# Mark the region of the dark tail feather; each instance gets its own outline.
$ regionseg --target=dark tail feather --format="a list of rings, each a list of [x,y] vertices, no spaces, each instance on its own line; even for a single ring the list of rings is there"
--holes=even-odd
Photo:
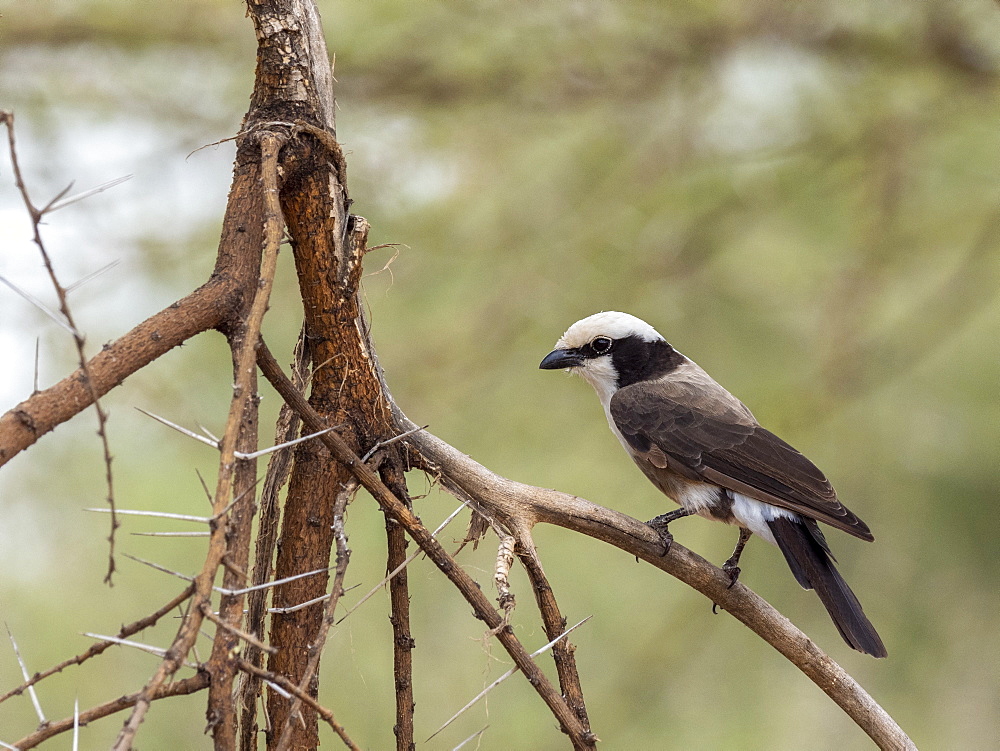
[[[805,589],[815,589],[820,599],[846,643],[856,650],[877,657],[887,657],[887,652],[878,634],[864,613],[861,604],[834,566],[834,559],[816,522],[811,519],[792,520],[785,518],[778,518],[768,523],[777,543],[796,579]]]

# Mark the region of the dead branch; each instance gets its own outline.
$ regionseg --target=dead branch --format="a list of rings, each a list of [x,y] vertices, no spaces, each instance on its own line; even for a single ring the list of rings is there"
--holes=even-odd
[[[532,546],[527,549],[516,549],[517,554],[529,578],[547,637],[552,640],[566,630],[567,622],[561,613],[553,591],[542,568],[536,549]],[[590,727],[580,679],[575,660],[575,647],[567,638],[557,641],[553,647],[553,657],[563,694],[569,706],[577,715],[585,727]]]
[[[233,358],[235,385],[225,430],[219,445],[221,455],[213,508],[216,513],[227,506],[229,499],[251,491],[256,484],[256,461],[236,462],[237,451],[252,452],[257,444],[257,422],[255,348],[270,298],[284,226],[279,199],[279,153],[288,137],[264,131],[259,135],[261,162],[260,168],[264,227],[263,250],[257,290],[247,311],[245,324],[227,331]],[[217,633],[207,668],[212,677],[206,716],[212,730],[216,749],[234,749],[236,744],[238,714],[235,707],[233,685],[237,669],[230,656],[237,646],[236,634]],[[256,508],[254,504],[242,504],[230,513],[228,524],[214,529],[210,548],[225,546],[224,558],[229,561],[223,580],[223,587],[231,589],[246,585],[252,521]],[[244,599],[242,591],[220,598],[219,617],[235,628],[242,622]],[[208,602],[200,603],[202,610],[211,606]],[[203,573],[208,574],[209,560]]]
[[[260,668],[240,658],[237,663],[240,669],[260,680],[269,682],[278,686],[312,708],[320,718],[326,722],[342,740],[347,747],[353,751],[360,751],[360,747],[353,742],[341,724],[335,720],[332,711],[321,705],[309,694],[283,676]]]
[[[245,327],[241,332],[235,353],[236,367],[236,383],[224,434],[220,442],[220,462],[216,489],[213,501],[213,514],[218,515],[228,506],[233,493],[235,455],[248,408],[254,393],[254,352],[272,285],[280,236],[280,227],[275,230],[273,221],[268,223],[265,234],[263,258]],[[207,557],[201,572],[196,578],[192,606],[159,668],[140,693],[131,715],[120,733],[115,745],[115,751],[127,751],[156,691],[181,665],[198,635],[205,607],[210,601],[215,575],[227,551],[226,531],[231,524],[213,524]],[[260,140],[261,161],[276,174],[277,154],[283,139],[267,133]],[[232,674],[224,658],[219,658],[213,649],[216,660],[211,666],[219,671],[220,680],[231,684]],[[269,193],[276,186],[264,175],[264,194],[254,202],[259,206],[267,204]],[[230,742],[229,734],[234,729],[226,722],[225,741]],[[251,433],[256,436],[256,421],[254,412]],[[219,698],[220,703],[228,704],[228,698]],[[262,166],[262,175],[268,170]],[[265,216],[265,210],[257,215]],[[245,523],[248,527],[250,514]]]
[[[44,741],[62,733],[73,730],[75,720],[81,725],[87,724],[96,720],[135,706],[137,702],[144,699],[151,702],[167,698],[195,693],[208,687],[210,679],[207,673],[201,671],[192,677],[176,681],[159,687],[146,697],[144,692],[139,692],[117,698],[79,713],[78,718],[72,717],[50,723],[17,741],[13,744],[17,749],[24,750],[36,747]]]
[[[50,256],[42,239],[41,224],[47,214],[67,204],[71,200],[80,200],[94,193],[90,191],[58,204],[58,200],[70,189],[65,190],[40,209],[34,206],[21,173],[16,147],[14,128],[14,116],[12,112],[0,112],[0,121],[7,125],[9,150],[15,181],[31,220],[35,242],[58,300],[60,313],[73,338],[80,369],[97,417],[98,427],[97,433],[101,442],[105,467],[105,478],[107,489],[107,500],[111,513],[110,533],[107,539],[109,544],[108,567],[104,582],[110,585],[115,569],[115,533],[120,525],[115,512],[115,502],[111,452],[107,432],[107,415],[100,402],[100,398],[93,383],[85,350],[85,337],[76,324],[69,305],[67,289],[60,283]]]
[[[94,644],[81,654],[64,661],[45,671],[36,674],[22,684],[0,696],[0,704],[13,696],[20,695],[26,689],[72,665],[79,665],[102,653],[116,643],[112,641],[103,641]],[[161,618],[185,601],[191,596],[193,588],[189,586],[166,604],[156,611],[132,623],[122,627],[117,634],[117,638],[122,639],[135,634],[155,624]]]
[[[393,631],[393,672],[395,695],[396,719],[393,729],[396,740],[397,751],[409,751],[415,748],[414,731],[414,704],[412,658],[412,651],[415,645],[410,626],[410,598],[407,569],[403,564],[406,559],[407,540],[403,528],[387,515],[385,521],[387,544],[387,573],[399,569],[399,573],[389,579],[390,609],[390,621]],[[383,481],[408,508],[412,509],[404,474],[400,468],[388,463],[379,471]]]
[[[278,452],[269,462],[261,494],[251,585],[261,587],[248,593],[246,621],[247,629],[253,633],[264,634],[268,592],[262,585],[273,577],[274,554],[278,541],[280,511],[279,493],[287,482],[291,471],[292,452]],[[261,689],[261,681],[256,672],[244,669],[244,679],[241,684],[237,701],[241,714],[239,725],[240,734],[239,745],[245,751],[254,751],[257,747],[257,703]],[[275,430],[275,443],[279,444],[291,440],[298,433],[300,422],[296,414],[286,405],[282,405]],[[305,387],[307,377],[308,349],[305,345],[303,330],[295,346],[292,376],[294,385],[301,393]],[[244,653],[244,661],[262,671],[262,652],[250,645]]]
[[[334,518],[334,533],[337,553],[336,560],[336,568],[332,590],[325,606],[322,627],[314,643],[310,645],[309,661],[297,687],[296,697],[288,711],[285,723],[276,746],[276,751],[286,751],[291,741],[293,724],[298,718],[302,701],[301,696],[308,694],[307,688],[318,670],[319,664],[330,629],[335,622],[335,611],[343,591],[343,585],[350,554],[344,529],[344,516],[349,502],[356,492],[358,482],[351,482],[338,493],[333,510]]]
[[[594,748],[596,737],[583,727],[575,713],[570,710],[548,679],[529,656],[527,651],[508,626],[503,626],[503,620],[474,580],[460,567],[405,505],[382,482],[372,469],[360,459],[337,433],[325,433],[319,438],[338,461],[350,470],[379,503],[385,512],[398,522],[439,568],[453,583],[473,608],[477,617],[484,621],[489,629],[494,630],[498,639],[560,723],[561,728],[568,734],[575,748]],[[258,364],[263,374],[286,402],[296,410],[309,430],[320,430],[324,427],[321,417],[292,385],[262,342],[258,350]],[[649,534],[655,536],[650,528]]]

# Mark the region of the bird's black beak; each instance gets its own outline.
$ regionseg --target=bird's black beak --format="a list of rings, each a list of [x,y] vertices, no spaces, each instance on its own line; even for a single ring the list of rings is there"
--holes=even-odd
[[[573,349],[556,349],[548,354],[541,362],[539,366],[540,369],[560,369],[579,366],[583,364],[583,359],[579,353]]]

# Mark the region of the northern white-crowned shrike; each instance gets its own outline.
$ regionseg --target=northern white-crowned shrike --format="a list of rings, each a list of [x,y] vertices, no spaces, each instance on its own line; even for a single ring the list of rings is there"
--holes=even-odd
[[[568,369],[592,384],[605,410],[610,427],[632,459],[653,484],[682,507],[650,521],[669,544],[668,522],[694,514],[741,527],[734,555],[723,565],[734,584],[740,572],[737,561],[752,532],[779,547],[800,586],[815,590],[847,644],[857,650],[878,657],[886,657],[886,649],[856,597],[834,566],[834,559],[817,521],[871,542],[874,538],[866,524],[840,502],[824,474],[798,451],[759,425],[749,409],[692,361],[673,348],[653,327],[636,317],[620,312],[601,312],[574,323],[540,364],[541,369]]]

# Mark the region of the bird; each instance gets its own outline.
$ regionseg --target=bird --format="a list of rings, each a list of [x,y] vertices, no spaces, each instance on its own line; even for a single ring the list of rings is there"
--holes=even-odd
[[[804,589],[814,589],[845,642],[854,649],[878,658],[888,655],[883,642],[839,571],[818,521],[869,542],[875,539],[868,526],[844,505],[821,470],[795,448],[761,426],[748,408],[689,358],[677,351],[650,324],[625,312],[605,311],[583,318],[570,326],[538,366],[545,370],[563,369],[580,376],[592,385],[603,405],[610,428],[636,465],[657,488],[681,507],[647,522],[661,534],[667,554],[672,538],[667,525],[692,514],[740,527],[736,549],[723,566],[733,587],[740,576],[739,558],[752,533],[779,547],[795,579]]]

